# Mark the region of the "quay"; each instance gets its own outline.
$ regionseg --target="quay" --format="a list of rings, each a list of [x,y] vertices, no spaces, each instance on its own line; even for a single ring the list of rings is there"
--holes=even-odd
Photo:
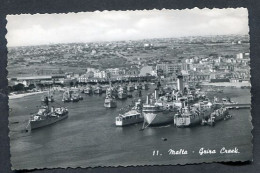
[[[251,104],[241,104],[240,103],[236,104],[224,105],[226,108],[231,109],[247,109],[251,108]]]

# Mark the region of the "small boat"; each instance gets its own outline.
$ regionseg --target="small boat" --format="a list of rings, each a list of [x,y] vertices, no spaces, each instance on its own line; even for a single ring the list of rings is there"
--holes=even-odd
[[[71,96],[71,101],[74,102],[78,102],[79,101],[79,97],[75,95]]]
[[[94,93],[97,94],[102,94],[103,91],[101,86],[99,85],[94,89]]]
[[[134,87],[132,84],[129,84],[127,87],[127,91],[131,92],[134,91],[135,88]]]
[[[135,90],[141,90],[142,89],[142,85],[140,83],[136,83],[135,86]]]
[[[71,100],[71,93],[69,91],[65,91],[63,94],[62,102],[70,102]]]
[[[106,96],[104,104],[104,107],[109,108],[113,108],[117,107],[117,104],[115,99],[110,96]]]
[[[46,98],[47,98],[49,102],[54,102],[53,92],[52,92],[49,90],[47,95],[43,95],[41,99],[42,102],[44,102]]]
[[[134,97],[133,96],[131,93],[127,93],[127,97],[130,98]]]
[[[93,89],[92,86],[89,85],[82,91],[86,94],[92,94],[93,93]]]
[[[79,100],[83,100],[83,97],[81,96],[80,95],[77,91],[68,90],[64,92],[63,95],[62,101],[65,102],[78,102]]]
[[[142,86],[143,91],[144,90],[148,90],[149,88],[148,89],[148,84],[146,83],[145,82]]]

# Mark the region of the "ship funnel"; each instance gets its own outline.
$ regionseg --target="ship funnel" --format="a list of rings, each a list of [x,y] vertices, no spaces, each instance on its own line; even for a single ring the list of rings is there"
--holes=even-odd
[[[154,96],[155,100],[157,100],[159,96],[158,93],[158,89],[155,89]]]
[[[182,108],[186,107],[185,99],[181,98],[180,100],[181,102],[181,106]]]
[[[149,104],[150,102],[150,95],[148,93],[146,100],[146,104]]]
[[[181,92],[183,92],[184,87],[183,84],[183,76],[182,75],[178,75],[177,78],[177,89]]]

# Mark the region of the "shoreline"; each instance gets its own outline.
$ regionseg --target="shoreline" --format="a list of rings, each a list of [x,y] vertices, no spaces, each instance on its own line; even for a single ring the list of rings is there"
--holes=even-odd
[[[207,82],[203,82],[199,85],[208,86],[212,86],[227,87],[234,87],[238,88],[245,87],[251,87],[251,83],[247,82],[246,83],[240,82],[221,82],[215,83],[217,82],[213,83]]]
[[[28,96],[39,94],[46,92],[44,91],[39,91],[35,92],[26,93],[18,94],[13,94],[13,93],[10,95],[8,95],[9,99],[13,99],[22,98]]]

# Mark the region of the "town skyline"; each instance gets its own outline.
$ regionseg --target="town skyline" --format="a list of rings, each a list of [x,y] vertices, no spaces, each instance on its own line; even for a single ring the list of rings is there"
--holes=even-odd
[[[160,39],[175,39],[188,38],[192,37],[196,38],[201,37],[205,37],[205,38],[209,37],[224,36],[222,37],[233,36],[248,36],[249,38],[249,34],[228,34],[224,35],[191,35],[183,36],[177,37],[179,36],[174,37],[156,38],[141,39],[131,40],[120,40],[102,41],[103,40],[98,41],[94,41],[76,42],[58,43],[51,43],[41,44],[33,45],[15,46],[8,46],[7,44],[7,48],[25,47],[32,47],[43,46],[60,45],[65,44],[63,45],[70,44],[86,44],[103,43],[108,43],[125,42],[129,42],[142,41],[146,41]]]

